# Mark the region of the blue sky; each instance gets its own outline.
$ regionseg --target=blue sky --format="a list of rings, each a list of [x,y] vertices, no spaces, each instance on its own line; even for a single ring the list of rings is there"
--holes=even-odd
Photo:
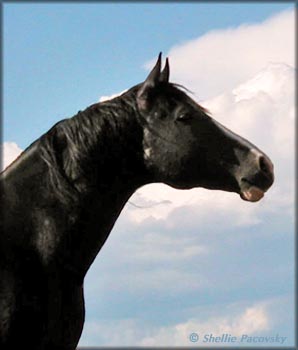
[[[253,335],[283,335],[287,337],[286,345],[293,345],[294,339],[293,289],[294,283],[294,164],[293,110],[294,43],[292,31],[293,3],[192,3],[125,4],[101,3],[85,4],[29,3],[4,5],[4,79],[3,142],[16,143],[20,149],[24,149],[59,120],[69,117],[105,96],[115,94],[144,80],[151,62],[161,50],[170,57],[172,76],[175,82],[182,83],[195,92],[195,97],[206,105],[222,123],[251,140],[272,157],[277,174],[275,186],[260,203],[251,206],[230,194],[205,190],[176,191],[154,185],[135,194],[131,201],[140,205],[167,200],[170,204],[152,206],[150,210],[140,210],[128,204],[124,209],[107,242],[87,275],[85,286],[86,308],[86,323],[80,345],[192,345],[187,338],[190,332],[220,333],[224,331],[237,334],[246,332]]]

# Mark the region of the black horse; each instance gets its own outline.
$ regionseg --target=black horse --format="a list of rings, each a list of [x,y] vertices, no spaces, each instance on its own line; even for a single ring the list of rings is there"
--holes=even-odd
[[[87,271],[106,240],[124,205],[137,188],[148,183],[161,182],[179,189],[198,187],[236,192],[245,200],[254,202],[262,198],[265,191],[273,184],[273,165],[267,156],[251,143],[230,131],[209,116],[207,111],[188,96],[182,87],[169,82],[169,60],[161,73],[161,53],[157,62],[145,81],[120,96],[106,102],[93,104],[73,117],[59,122],[24,151],[1,175],[0,298],[0,348],[7,350],[26,348],[33,350],[72,350],[76,348],[84,323],[83,281]]]

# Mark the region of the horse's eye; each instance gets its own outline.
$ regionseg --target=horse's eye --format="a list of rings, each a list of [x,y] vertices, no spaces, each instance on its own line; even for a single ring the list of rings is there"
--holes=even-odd
[[[186,122],[191,120],[192,118],[193,120],[193,116],[191,114],[187,113],[182,113],[178,115],[176,119],[177,121]]]

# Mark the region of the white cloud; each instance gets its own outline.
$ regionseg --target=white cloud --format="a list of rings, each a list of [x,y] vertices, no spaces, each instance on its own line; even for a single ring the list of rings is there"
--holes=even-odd
[[[254,77],[232,89],[216,97],[206,100],[202,104],[211,111],[214,117],[237,133],[241,134],[267,151],[270,152],[270,156],[278,158],[283,156],[288,157],[293,154],[294,146],[294,129],[295,91],[295,71],[293,67],[283,63],[271,63],[259,72]]]
[[[226,333],[240,338],[244,334],[254,335],[263,334],[270,329],[272,323],[270,318],[271,314],[270,310],[275,304],[268,302],[260,302],[250,305],[228,305],[223,307],[226,315],[204,317],[198,318],[192,318],[184,322],[177,323],[164,327],[156,327],[146,320],[130,319],[111,320],[91,321],[87,322],[83,338],[80,344],[82,346],[95,345],[93,344],[113,346],[187,346],[202,345],[202,336],[205,334],[213,334],[213,336],[220,336]],[[201,341],[196,344],[190,342],[189,337],[192,332],[198,333],[201,337]],[[217,342],[216,346],[220,345]]]
[[[126,205],[124,212],[130,219],[132,223],[139,224],[150,221],[162,220],[166,227],[174,229],[179,224],[183,224],[187,227],[195,227],[196,223],[202,226],[210,221],[214,223],[214,220],[226,222],[226,216],[233,216],[233,222],[229,222],[229,226],[242,226],[259,224],[260,220],[258,213],[259,208],[267,199],[266,197],[262,203],[251,205],[251,203],[243,202],[238,195],[221,191],[211,191],[203,189],[182,190],[176,190],[165,185],[159,184],[146,185],[131,197],[130,202],[137,204],[141,203],[145,208],[139,208],[135,206]]]
[[[0,170],[4,170],[6,167],[18,157],[22,151],[19,147],[15,142],[4,142],[2,146],[0,146],[0,151],[2,155],[2,161],[1,168]]]
[[[225,317],[215,317],[205,321],[194,319],[189,320],[184,323],[179,323],[173,326],[160,328],[157,333],[149,337],[145,338],[141,341],[140,345],[145,346],[193,346],[194,344],[190,342],[189,337],[193,332],[198,332],[201,336],[205,334],[212,334],[215,336],[220,336],[226,333],[237,337],[241,337],[243,333],[253,335],[267,331],[270,327],[270,322],[265,305],[257,304],[246,308],[236,315],[229,315]],[[212,344],[218,347],[218,344]]]
[[[280,13],[258,24],[245,24],[238,27],[211,31],[200,37],[180,45],[174,46],[168,53],[170,60],[172,81],[179,82],[195,92],[201,100],[215,96],[225,91],[230,89],[253,76],[271,62],[282,62],[294,67],[295,61],[295,14],[293,10]],[[152,67],[152,61],[145,66]]]
[[[127,91],[127,89],[124,90],[119,93],[113,94],[109,96],[102,96],[99,98],[99,102],[104,102],[112,99],[121,95]]]

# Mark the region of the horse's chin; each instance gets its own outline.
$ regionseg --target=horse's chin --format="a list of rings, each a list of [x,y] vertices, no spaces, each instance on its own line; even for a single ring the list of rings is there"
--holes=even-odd
[[[261,189],[255,186],[252,186],[240,192],[240,196],[243,200],[251,202],[256,202],[260,200],[264,197],[264,193],[266,193]]]

